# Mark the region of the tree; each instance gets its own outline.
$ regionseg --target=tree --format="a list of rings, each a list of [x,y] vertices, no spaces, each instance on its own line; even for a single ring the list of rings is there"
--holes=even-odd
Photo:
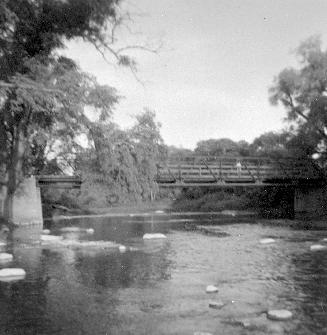
[[[278,133],[274,132],[267,132],[254,139],[251,146],[252,155],[267,156],[274,157],[279,157],[286,156],[287,154],[286,144],[289,136],[289,134],[285,132]]]
[[[115,31],[122,21],[119,11],[119,0],[3,0],[0,4],[0,133],[1,183],[6,187],[5,210],[4,215],[9,220],[12,216],[12,204],[15,191],[23,176],[28,175],[31,171],[33,157],[32,153],[35,148],[49,142],[52,135],[69,138],[73,138],[84,129],[91,130],[92,124],[85,115],[84,107],[88,105],[99,111],[99,118],[103,121],[110,115],[113,105],[119,100],[113,88],[98,85],[94,79],[82,73],[72,60],[56,55],[56,49],[64,47],[64,40],[80,38],[91,43],[100,51],[104,48],[110,51],[120,64],[133,66],[133,59],[123,54],[126,48],[115,50],[114,45],[116,41]]]
[[[150,199],[157,191],[154,180],[157,170],[157,164],[165,158],[165,151],[159,131],[160,126],[155,120],[155,113],[146,109],[145,112],[136,116],[136,124],[130,129],[125,131],[118,128],[115,124],[111,123],[106,125],[99,123],[92,134],[93,144],[77,155],[77,167],[80,171],[85,181],[82,186],[81,201],[85,204],[90,205],[105,206],[120,203],[127,203]]]
[[[315,153],[320,155],[326,153],[327,129],[327,119],[326,115],[327,107],[327,100],[325,96],[327,91],[327,51],[322,50],[320,38],[315,36],[308,39],[300,44],[295,53],[299,60],[299,68],[287,68],[280,72],[278,76],[274,79],[274,85],[269,89],[271,103],[275,105],[280,103],[286,108],[287,114],[287,119],[292,125],[294,136],[299,136],[298,140],[292,140],[290,147],[294,149],[296,143],[303,144],[303,140],[308,143],[305,150],[301,150],[297,149],[297,151],[311,156]]]
[[[194,151],[197,155],[206,156],[240,156],[247,153],[247,147],[248,145],[246,141],[234,142],[233,140],[226,138],[222,138],[220,139],[211,139],[198,142],[196,147]]]
[[[136,160],[136,165],[138,173],[137,178],[139,184],[141,188],[141,195],[143,199],[148,199],[154,195],[158,190],[155,182],[154,181],[157,170],[158,163],[164,161],[166,157],[166,152],[160,132],[161,125],[155,121],[155,112],[148,109],[145,109],[143,113],[136,116],[136,123],[130,132],[131,139],[134,145],[134,149]]]

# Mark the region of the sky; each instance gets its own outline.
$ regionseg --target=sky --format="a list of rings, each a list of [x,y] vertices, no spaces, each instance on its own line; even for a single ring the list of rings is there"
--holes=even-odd
[[[96,76],[100,83],[115,87],[120,95],[124,97],[115,109],[114,120],[123,128],[129,127],[134,121],[133,116],[142,112],[145,107],[155,111],[157,119],[161,124],[161,134],[166,144],[193,149],[199,141],[214,138],[229,138],[235,141],[244,140],[250,142],[264,132],[281,130],[286,125],[283,118],[287,115],[282,107],[271,106],[268,99],[268,88],[272,85],[274,77],[285,67],[297,66],[294,50],[300,42],[313,35],[319,34],[324,42],[327,32],[327,0],[321,0],[126,0],[125,5],[134,18],[129,27],[136,33],[130,38],[125,30],[121,32],[120,43],[134,43],[135,38],[140,45],[145,39],[154,45],[163,44],[158,53],[135,51],[129,54],[135,57],[138,64],[138,78],[142,81],[142,85],[129,70],[109,64],[103,58],[93,47],[79,41],[70,42],[64,53],[76,60],[83,70]]]

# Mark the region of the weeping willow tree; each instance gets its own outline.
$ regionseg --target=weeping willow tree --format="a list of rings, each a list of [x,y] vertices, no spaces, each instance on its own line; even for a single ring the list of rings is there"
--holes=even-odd
[[[117,204],[132,203],[148,200],[158,191],[156,183],[154,182],[157,171],[157,164],[166,158],[166,150],[160,134],[160,125],[155,120],[155,113],[149,110],[145,110],[144,112],[136,116],[135,125],[130,129],[126,130],[122,130],[116,125],[112,123],[108,124],[99,123],[93,130],[90,145],[85,149],[80,151],[77,156],[75,168],[82,174],[84,181],[80,198],[81,203],[91,206],[105,206]]]

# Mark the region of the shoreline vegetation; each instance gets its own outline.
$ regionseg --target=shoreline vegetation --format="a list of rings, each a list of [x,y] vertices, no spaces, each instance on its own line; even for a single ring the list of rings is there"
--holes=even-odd
[[[79,204],[74,197],[68,197],[66,194],[55,201],[52,199],[43,199],[43,216],[45,219],[62,216],[67,217],[73,216],[88,215],[92,216],[116,214],[139,214],[161,212],[174,214],[181,213],[222,213],[233,217],[235,213],[239,213],[237,216],[242,213],[251,213],[252,217],[268,219],[294,219],[292,203],[293,199],[293,194],[288,189],[280,188],[258,189],[238,189],[220,190],[200,189],[194,188],[176,191],[170,193],[161,194],[157,200],[126,204],[118,204],[114,206],[107,207],[85,206]]]

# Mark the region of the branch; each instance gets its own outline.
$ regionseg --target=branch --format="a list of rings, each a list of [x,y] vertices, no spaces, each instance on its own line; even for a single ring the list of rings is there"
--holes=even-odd
[[[53,93],[57,93],[64,94],[66,93],[62,91],[57,89],[53,89],[47,88],[43,86],[35,86],[26,84],[22,84],[14,83],[16,84],[5,82],[0,80],[0,87],[11,88],[20,88],[36,90]]]
[[[149,47],[140,45],[132,45],[120,48],[115,51],[118,53],[118,54],[124,51],[129,50],[141,50],[157,54],[161,48],[162,47],[162,43],[160,43],[160,44],[157,48],[153,49]]]

